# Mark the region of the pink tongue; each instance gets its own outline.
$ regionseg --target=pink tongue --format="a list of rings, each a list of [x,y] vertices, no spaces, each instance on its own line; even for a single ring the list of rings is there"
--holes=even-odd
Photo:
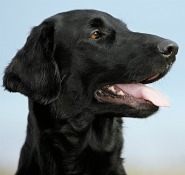
[[[133,96],[134,97],[147,100],[151,102],[155,105],[161,107],[166,107],[170,106],[170,104],[166,97],[165,97],[156,90],[150,87],[147,87],[146,85],[138,83],[139,84],[117,84],[116,86],[123,90],[125,92]]]

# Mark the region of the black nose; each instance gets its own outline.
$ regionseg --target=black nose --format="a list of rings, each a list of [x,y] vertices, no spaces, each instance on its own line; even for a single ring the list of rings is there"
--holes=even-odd
[[[178,50],[178,45],[174,42],[169,40],[165,40],[163,41],[158,44],[158,48],[159,52],[164,56],[162,57],[170,58],[168,57],[173,57],[177,54]]]

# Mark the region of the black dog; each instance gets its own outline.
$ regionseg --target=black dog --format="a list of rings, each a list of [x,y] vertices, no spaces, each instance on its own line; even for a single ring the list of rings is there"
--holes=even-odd
[[[38,26],[34,27],[25,45],[16,55],[5,71],[4,80],[4,87],[11,92],[19,92],[29,97],[29,109],[27,133],[26,140],[21,152],[17,175],[125,175],[122,158],[120,157],[123,143],[122,134],[122,121],[121,117],[127,117],[144,118],[156,112],[160,106],[164,106],[168,105],[165,99],[155,91],[143,84],[151,83],[161,78],[167,73],[175,59],[178,49],[177,43],[152,35],[133,32],[128,29],[124,23],[106,13],[93,10],[77,10],[58,14],[47,19]]]

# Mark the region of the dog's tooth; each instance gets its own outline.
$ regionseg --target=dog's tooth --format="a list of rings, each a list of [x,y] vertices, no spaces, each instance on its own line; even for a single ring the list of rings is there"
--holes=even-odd
[[[104,91],[100,90],[98,90],[98,92],[99,94],[104,96],[107,95]]]
[[[115,93],[116,93],[116,89],[115,91],[114,86],[112,86],[108,87],[109,90]]]
[[[123,91],[120,91],[116,94],[119,95],[124,96],[124,95]]]
[[[102,90],[98,90],[98,91],[101,95],[103,91]]]

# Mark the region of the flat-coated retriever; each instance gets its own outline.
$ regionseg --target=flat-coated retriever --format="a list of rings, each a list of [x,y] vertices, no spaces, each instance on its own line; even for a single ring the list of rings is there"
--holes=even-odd
[[[121,153],[123,143],[122,132],[122,117],[145,118],[156,112],[160,106],[167,106],[168,102],[164,97],[144,84],[154,82],[163,77],[171,67],[179,48],[175,42],[152,35],[134,32],[130,31],[124,23],[108,14],[103,12],[92,10],[76,10],[55,15],[43,21],[40,25],[33,28],[23,48],[17,53],[8,67],[6,68],[4,78],[4,87],[11,92],[19,92],[27,96],[29,100],[29,110],[27,132],[26,140],[21,152],[18,169],[16,175],[125,175]]]

